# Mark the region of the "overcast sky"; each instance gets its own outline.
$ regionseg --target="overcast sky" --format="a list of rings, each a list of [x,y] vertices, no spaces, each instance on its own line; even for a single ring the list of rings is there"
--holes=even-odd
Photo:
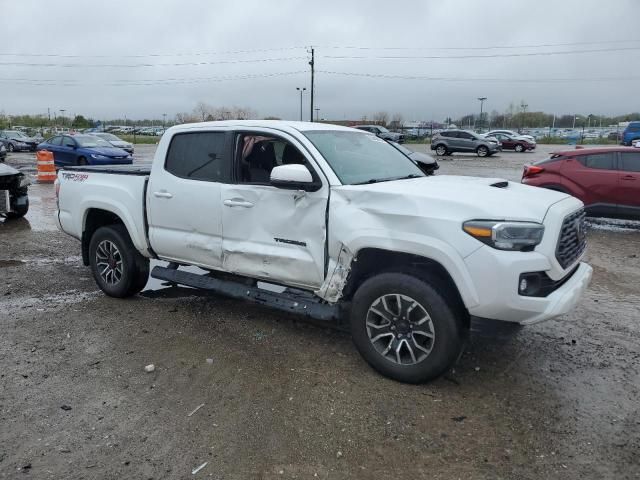
[[[371,117],[378,110],[402,114],[405,120],[453,118],[480,109],[477,97],[486,96],[485,111],[502,110],[524,99],[530,112],[616,114],[640,110],[637,87],[640,83],[640,0],[431,1],[261,0],[224,1],[204,0],[111,0],[107,1],[51,0],[0,0],[3,36],[0,51],[0,111],[11,114],[60,111],[96,118],[154,118],[192,110],[199,100],[218,106],[247,106],[262,116],[273,115],[292,120],[299,117],[299,97],[295,87],[309,87],[310,78],[306,46],[316,45],[316,103],[322,117],[332,119]],[[447,57],[474,56],[477,58],[368,58],[373,57]],[[608,50],[573,54],[547,54],[578,50]],[[309,117],[309,97],[304,95],[304,117]],[[392,76],[420,77],[406,80]]]

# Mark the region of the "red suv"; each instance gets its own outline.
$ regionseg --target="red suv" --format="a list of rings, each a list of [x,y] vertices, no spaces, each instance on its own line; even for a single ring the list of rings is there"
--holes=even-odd
[[[525,166],[521,183],[552,189],[570,194],[584,202],[588,215],[599,216],[629,218],[640,218],[640,148],[615,147],[568,150],[554,153],[547,159]]]

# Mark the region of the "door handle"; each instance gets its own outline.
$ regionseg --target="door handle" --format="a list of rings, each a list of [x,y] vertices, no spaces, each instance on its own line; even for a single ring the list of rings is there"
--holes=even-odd
[[[173,197],[174,196],[170,193],[165,191],[156,191],[158,192],[154,192],[153,195],[158,198],[165,198],[169,199]]]
[[[227,199],[223,201],[223,205],[230,207],[236,207],[251,208],[255,205],[253,203],[246,201],[242,199]]]
[[[631,175],[624,175],[626,176],[622,176],[622,180],[635,180],[636,178],[635,176]]]

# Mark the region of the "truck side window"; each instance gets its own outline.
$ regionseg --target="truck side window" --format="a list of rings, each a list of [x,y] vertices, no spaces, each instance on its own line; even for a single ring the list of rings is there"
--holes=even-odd
[[[230,178],[230,163],[225,146],[226,142],[226,134],[222,132],[195,132],[193,133],[183,133],[175,135],[171,141],[167,155],[165,169],[173,175],[183,178],[195,180],[215,182],[228,182]]]
[[[305,164],[306,160],[298,149],[285,140],[274,137],[251,135],[245,135],[241,138],[240,145],[240,168],[239,177],[241,183],[246,183],[269,184],[271,171],[276,166],[287,164]]]

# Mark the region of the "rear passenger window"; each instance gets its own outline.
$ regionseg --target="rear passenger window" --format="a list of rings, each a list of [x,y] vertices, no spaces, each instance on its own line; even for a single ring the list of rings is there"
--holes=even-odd
[[[623,171],[636,172],[640,172],[640,152],[625,152],[621,154],[621,163],[619,169]]]
[[[226,136],[225,132],[196,132],[175,135],[171,141],[167,155],[165,169],[172,174],[182,178],[214,182],[226,182],[230,180],[231,163],[225,147]]]
[[[610,153],[602,153],[600,154],[584,155],[578,157],[579,161],[585,166],[589,168],[597,169],[610,170],[614,170],[614,154]]]

